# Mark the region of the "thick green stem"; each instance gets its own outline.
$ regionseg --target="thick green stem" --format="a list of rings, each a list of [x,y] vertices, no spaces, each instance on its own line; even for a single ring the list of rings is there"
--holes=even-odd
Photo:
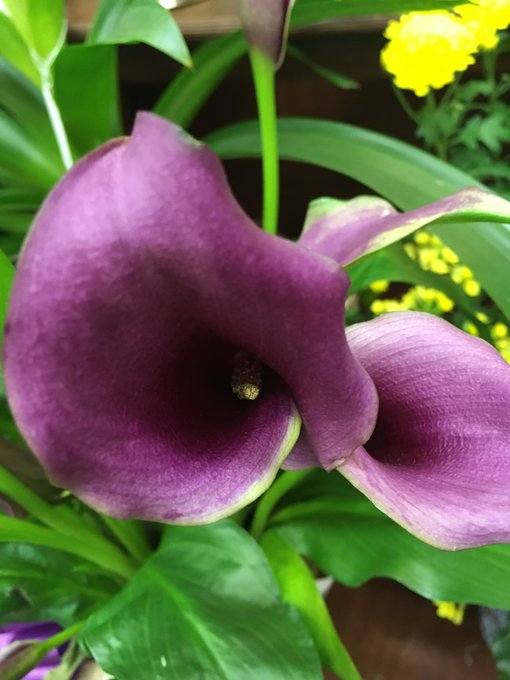
[[[259,540],[263,534],[272,512],[276,505],[285,494],[304,480],[314,470],[308,469],[307,470],[283,472],[280,476],[262,497],[255,511],[251,527],[250,532],[255,539]]]
[[[73,164],[73,157],[69,142],[60,111],[54,97],[53,88],[50,77],[45,77],[42,74],[42,93],[47,112],[52,126],[55,137],[64,166],[68,170]]]
[[[115,519],[101,515],[103,521],[111,532],[130,554],[140,563],[144,563],[152,553],[152,550],[142,525],[134,521],[124,521]]]
[[[265,55],[254,48],[250,53],[251,63],[259,116],[262,151],[263,175],[263,214],[262,225],[264,230],[273,234],[277,233],[279,204],[279,165],[276,104],[275,93],[275,70],[274,63]]]

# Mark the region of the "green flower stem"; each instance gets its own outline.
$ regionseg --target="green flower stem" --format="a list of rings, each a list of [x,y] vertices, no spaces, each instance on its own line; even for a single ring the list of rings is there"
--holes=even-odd
[[[100,515],[103,521],[111,532],[130,554],[140,563],[144,563],[153,552],[143,528],[140,523],[133,521],[124,521],[111,518],[104,515]]]
[[[286,493],[299,484],[314,470],[307,469],[305,470],[283,472],[263,496],[259,502],[254,514],[250,530],[253,537],[258,540],[262,537],[272,512],[277,504]]]
[[[50,76],[41,75],[42,84],[41,89],[43,98],[59,150],[65,169],[68,171],[74,162],[72,152],[60,111],[54,97],[53,88]]]
[[[279,164],[275,91],[275,69],[273,61],[258,50],[254,49],[250,51],[250,56],[259,116],[262,151],[263,177],[263,213],[262,226],[265,231],[273,234],[277,233],[279,203]]]
[[[2,677],[2,680],[22,680],[32,669],[36,668],[39,664],[49,652],[67,642],[71,639],[76,636],[86,623],[84,622],[79,622],[42,642],[34,645],[29,656],[26,657],[24,663],[17,665],[13,671]]]
[[[136,571],[136,567],[127,556],[110,543],[102,538],[82,531],[74,536],[64,535],[25,520],[21,520],[9,517],[0,516],[0,541],[7,542],[13,542],[30,543],[43,546],[70,553],[96,564],[102,568],[129,580]]]

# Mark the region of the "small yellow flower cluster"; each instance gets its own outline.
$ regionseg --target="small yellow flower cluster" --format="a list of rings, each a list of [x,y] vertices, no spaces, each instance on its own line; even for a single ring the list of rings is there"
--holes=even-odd
[[[431,89],[440,89],[454,80],[456,73],[466,70],[470,64],[474,63],[474,56],[479,49],[493,49],[498,43],[498,31],[507,28],[510,24],[510,0],[473,0],[474,4],[462,4],[450,11],[411,12],[402,16],[399,21],[390,21],[384,35],[389,41],[381,53],[382,64],[387,71],[394,76],[397,87],[414,91],[417,96],[426,96]]]
[[[510,363],[510,340],[509,329],[507,325],[501,322],[496,322],[491,329],[491,336],[493,343],[506,361]]]
[[[405,243],[404,248],[408,256],[419,263],[422,269],[437,274],[447,274],[456,284],[461,285],[465,293],[471,297],[477,297],[481,292],[481,285],[474,279],[473,272],[467,267],[460,264],[458,256],[437,237],[422,230],[414,234],[414,243]]]
[[[422,286],[417,286],[410,289],[402,296],[400,300],[392,299],[377,299],[372,302],[370,309],[375,315],[379,315],[388,312],[413,310],[416,311],[424,311],[438,315],[442,315],[453,310],[455,304],[447,295],[440,291]]]
[[[465,605],[455,603],[446,601],[432,601],[437,610],[436,613],[438,617],[446,619],[450,621],[455,625],[460,625],[463,623],[465,610]]]

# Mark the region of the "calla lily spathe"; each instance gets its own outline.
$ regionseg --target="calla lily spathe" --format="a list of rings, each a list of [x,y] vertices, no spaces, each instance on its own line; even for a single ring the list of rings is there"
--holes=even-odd
[[[510,367],[491,345],[459,330],[442,319],[425,313],[403,312],[383,315],[377,319],[350,327],[347,332],[349,346],[375,383],[379,399],[378,423],[368,442],[338,466],[338,470],[363,492],[383,511],[420,538],[443,548],[465,548],[510,540]],[[300,242],[344,265],[363,255],[393,242],[417,229],[440,220],[483,218],[508,220],[508,203],[491,193],[478,189],[467,189],[423,208],[402,214],[380,198],[364,197],[345,202],[323,199],[313,204]],[[303,429],[299,442],[285,464],[289,468],[317,466],[320,462]]]
[[[185,523],[207,522],[226,515],[257,497],[271,482],[298,437],[301,415],[317,450],[329,467],[367,441],[376,421],[377,401],[374,385],[347,346],[344,328],[344,303],[349,279],[333,260],[261,231],[242,211],[231,194],[219,161],[209,150],[166,121],[150,114],[141,114],[130,139],[113,141],[76,165],[50,195],[37,218],[24,249],[13,289],[4,344],[6,386],[11,406],[24,435],[55,484],[66,487],[94,507],[112,515]],[[258,379],[248,374],[262,372],[260,393],[255,400],[239,399],[237,393]]]
[[[386,512],[421,537],[442,546],[455,547],[510,540],[508,486],[510,472],[508,407],[510,403],[510,369],[493,348],[428,315],[412,313],[390,316],[344,330],[344,306],[349,281],[340,266],[430,222],[482,216],[499,222],[510,218],[510,205],[488,192],[470,189],[411,213],[401,214],[379,198],[315,204],[302,239],[296,244],[266,234],[250,221],[232,197],[218,159],[206,148],[169,123],[150,114],[139,115],[132,137],[109,143],[76,165],[47,199],[33,227],[21,257],[9,308],[4,361],[8,396],[19,426],[54,483],[68,488],[90,505],[111,515],[190,524],[213,521],[252,501],[269,485],[284,460],[289,467],[313,465],[342,472]]]
[[[246,38],[251,48],[260,51],[274,63],[276,68],[281,65],[284,56],[291,11],[295,0],[241,0],[241,11],[243,27]]]

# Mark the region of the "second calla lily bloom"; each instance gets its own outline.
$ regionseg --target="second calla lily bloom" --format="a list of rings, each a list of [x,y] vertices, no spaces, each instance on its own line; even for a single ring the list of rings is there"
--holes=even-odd
[[[258,496],[268,486],[298,437],[301,414],[324,466],[329,468],[367,441],[376,421],[377,399],[373,383],[347,346],[344,328],[344,303],[349,281],[337,263],[303,247],[265,233],[247,218],[232,196],[217,157],[164,119],[141,113],[131,138],[116,140],[93,153],[73,168],[46,200],[22,253],[12,295],[5,339],[5,374],[11,407],[25,436],[54,483],[69,489],[92,506],[111,515],[185,523],[207,522],[229,514]]]

